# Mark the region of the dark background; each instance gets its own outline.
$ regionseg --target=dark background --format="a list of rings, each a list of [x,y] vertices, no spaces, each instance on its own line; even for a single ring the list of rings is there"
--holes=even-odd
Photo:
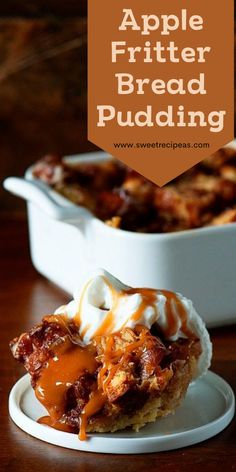
[[[47,153],[70,154],[96,149],[87,139],[86,124],[87,120],[86,111],[87,94],[86,89],[86,52],[87,4],[86,0],[39,0],[35,1],[15,0],[0,2],[0,165],[0,180],[9,175],[23,175],[26,168],[37,159]],[[24,213],[24,203],[3,190],[1,184],[0,189],[0,213],[13,213],[18,216]]]
[[[1,181],[8,175],[22,175],[27,167],[37,159],[46,153],[68,154],[87,151],[95,148],[87,141],[86,118],[86,56],[87,16],[85,0],[40,0],[36,1],[10,0],[0,3],[0,163],[0,177]],[[23,202],[4,191],[1,184],[0,189],[0,211],[4,213],[23,213],[25,207]]]

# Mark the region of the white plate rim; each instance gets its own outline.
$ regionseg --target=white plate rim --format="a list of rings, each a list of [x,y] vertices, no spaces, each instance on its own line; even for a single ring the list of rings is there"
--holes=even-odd
[[[224,430],[233,419],[235,410],[235,399],[233,391],[231,387],[223,378],[209,370],[203,379],[214,385],[217,390],[224,396],[226,407],[224,413],[212,421],[204,425],[195,428],[191,431],[186,431],[158,436],[153,435],[135,438],[119,437],[109,439],[109,433],[90,434],[87,441],[79,441],[77,434],[62,432],[45,426],[38,423],[24,413],[21,408],[20,404],[21,398],[30,385],[30,377],[28,373],[18,380],[12,388],[9,397],[9,412],[12,420],[18,427],[30,435],[45,442],[59,446],[80,451],[94,452],[114,454],[136,454],[168,451],[196,444],[212,437]],[[198,381],[196,381],[190,388],[194,388]],[[48,435],[43,436],[46,430]]]

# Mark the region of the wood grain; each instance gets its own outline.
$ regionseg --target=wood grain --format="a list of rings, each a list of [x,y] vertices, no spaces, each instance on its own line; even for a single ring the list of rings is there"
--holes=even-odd
[[[37,18],[47,16],[61,17],[63,18],[67,17],[80,16],[84,16],[87,11],[87,0],[8,0],[4,2],[0,2],[0,16],[13,17]]]
[[[38,274],[31,265],[27,240],[27,225],[25,219],[1,219],[1,270],[0,274],[1,284],[1,308],[0,351],[1,393],[0,410],[1,417],[0,428],[0,471],[13,472],[17,470],[24,472],[41,472],[53,470],[60,472],[70,471],[117,472],[124,470],[128,472],[160,471],[177,472],[211,472],[230,471],[236,469],[236,451],[235,447],[236,429],[235,419],[227,429],[215,437],[198,445],[175,451],[164,453],[128,456],[109,455],[77,452],[56,447],[32,438],[15,426],[9,418],[7,404],[10,389],[16,381],[23,373],[23,369],[14,362],[10,354],[8,346],[9,340],[31,326],[40,319],[42,315],[53,310],[57,306],[68,301],[68,295],[63,292]],[[221,375],[236,389],[236,326],[215,329],[211,331],[214,349],[214,356],[212,370]]]
[[[77,16],[64,18],[46,17],[29,19],[23,18],[2,18],[0,6],[0,137],[1,146],[0,180],[10,175],[23,176],[27,167],[45,154],[52,153],[61,155],[85,152],[96,147],[87,141],[87,58],[87,22],[86,17]],[[24,207],[20,199],[12,200],[9,194],[0,187],[0,211],[22,211]]]

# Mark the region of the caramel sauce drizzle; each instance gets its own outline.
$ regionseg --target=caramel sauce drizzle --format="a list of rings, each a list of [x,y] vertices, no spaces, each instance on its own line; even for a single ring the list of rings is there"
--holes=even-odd
[[[167,327],[164,333],[167,337],[173,336],[178,328],[178,319],[181,319],[181,331],[188,337],[195,337],[187,325],[188,317],[184,305],[175,293],[165,290],[157,290],[145,288],[135,289],[129,289],[118,292],[105,280],[112,292],[112,307],[107,312],[101,325],[97,330],[94,337],[106,335],[106,349],[103,358],[103,366],[98,373],[97,384],[97,389],[91,392],[90,397],[80,416],[80,431],[79,436],[80,440],[86,439],[86,430],[89,418],[101,410],[107,400],[106,391],[107,387],[119,366],[119,360],[124,354],[142,347],[142,339],[127,346],[125,350],[114,350],[114,337],[111,333],[115,325],[115,312],[121,296],[139,293],[142,295],[142,301],[138,309],[130,316],[133,321],[138,322],[146,308],[151,306],[157,311],[156,302],[159,295],[163,295],[167,298],[165,308],[167,320]],[[92,344],[82,346],[74,343],[68,336],[63,342],[59,344],[54,351],[54,357],[49,360],[46,366],[42,371],[35,388],[36,396],[48,411],[49,415],[41,418],[39,422],[64,431],[72,431],[63,421],[63,415],[65,411],[65,398],[68,388],[86,371],[92,374],[96,372],[99,366],[95,358],[95,353]],[[62,315],[49,315],[46,321],[60,323],[67,327],[67,319]],[[74,318],[74,322],[79,326],[81,322],[81,310],[83,298],[88,283],[83,290],[78,311]],[[86,325],[81,334],[84,335],[90,326]]]
[[[157,300],[156,291],[152,289],[147,288],[133,289],[132,288],[127,290],[124,292],[128,295],[139,293],[142,297],[142,301],[139,307],[136,311],[136,312],[132,314],[131,319],[134,321],[138,321],[141,317],[144,311],[150,306],[154,309],[155,312],[157,312],[156,302]]]
[[[101,336],[101,335],[111,333],[113,329],[115,322],[114,307],[112,307],[111,310],[109,310],[104,318],[104,319],[100,326],[95,332],[94,337]]]
[[[194,333],[189,329],[187,325],[188,321],[188,315],[186,310],[182,302],[176,293],[166,290],[158,290],[157,293],[166,296],[166,303],[165,307],[167,320],[167,327],[164,332],[165,336],[170,337],[174,335],[177,331],[178,327],[178,317],[181,321],[181,330],[183,334],[187,337],[191,338],[195,337]]]
[[[74,322],[78,325],[82,324],[81,323],[81,318],[82,304],[85,292],[86,292],[87,288],[89,285],[91,281],[90,279],[85,285],[82,291],[79,303],[78,309],[74,317]],[[86,328],[89,329],[89,328],[90,327]]]
[[[80,426],[79,439],[83,441],[87,438],[86,434],[86,430],[88,421],[88,419],[100,410],[104,405],[106,401],[106,397],[102,390],[98,389],[90,393],[91,394],[88,402],[85,406],[80,416]]]
[[[53,358],[49,359],[47,366],[43,369],[35,390],[36,396],[41,403],[43,403],[50,415],[52,421],[57,421],[64,413],[64,401],[66,391],[78,378],[85,370],[92,374],[96,370],[97,366],[94,356],[90,350],[86,348],[71,344],[71,341],[66,340],[57,349]]]
[[[40,424],[43,424],[54,428],[55,429],[65,432],[73,433],[73,428],[72,428],[64,422],[62,421],[64,420],[58,421],[52,421],[51,417],[49,416],[44,416],[40,418],[39,418],[37,422]]]
[[[54,357],[49,359],[46,366],[42,371],[40,376],[36,384],[35,393],[37,398],[43,405],[49,413],[49,417],[40,418],[39,422],[64,431],[72,430],[63,422],[63,415],[65,411],[65,401],[66,393],[70,386],[86,371],[92,374],[96,372],[98,365],[94,353],[94,349],[92,345],[84,346],[83,347],[73,343],[68,336],[64,341],[58,345],[54,351]],[[51,321],[57,321],[58,316],[50,316]],[[96,411],[95,401],[93,399],[93,410]],[[97,407],[100,410],[100,401]]]
[[[141,355],[141,349],[143,346],[143,339],[145,336],[145,330],[140,332],[140,339],[129,344],[124,349],[114,350],[115,337],[119,337],[119,333],[114,333],[108,336],[106,340],[106,348],[102,358],[103,363],[103,367],[99,371],[97,380],[98,384],[98,388],[102,390],[106,394],[108,385],[114,376],[115,376],[116,372],[120,366],[120,362],[122,362],[122,358],[128,353],[134,351],[140,350]]]
[[[104,278],[105,283],[109,286],[112,294],[112,304],[111,309],[107,312],[101,325],[95,332],[94,337],[98,336],[111,334],[113,332],[115,324],[115,313],[121,297],[125,295],[130,295],[139,293],[142,297],[141,303],[137,310],[132,314],[131,319],[136,322],[140,319],[143,313],[148,306],[152,306],[156,312],[156,304],[155,306],[156,298],[156,291],[151,289],[146,288],[136,289],[131,288],[118,292],[107,279]],[[129,317],[129,313],[127,319],[122,327],[125,326],[130,316]]]
[[[133,322],[138,322],[147,308],[151,306],[158,316],[156,303],[159,295],[164,295],[166,299],[165,309],[167,321],[167,327],[164,333],[167,337],[171,337],[177,332],[179,325],[178,321],[180,318],[181,324],[181,332],[188,337],[193,337],[193,332],[187,327],[188,317],[185,307],[176,293],[166,290],[158,290],[147,288],[131,288],[117,292],[108,280],[104,278],[112,293],[112,307],[107,313],[102,324],[95,333],[93,337],[110,334],[114,330],[116,309],[118,305],[120,298],[125,295],[139,294],[143,297],[139,307],[130,317]],[[125,323],[122,327],[126,326],[126,321]],[[128,322],[129,317],[128,315],[127,320]]]
[[[105,282],[109,287],[111,291],[112,295],[112,305],[110,309],[105,312],[104,310],[105,315],[103,321],[98,329],[94,332],[94,337],[101,336],[106,334],[110,334],[114,330],[115,322],[115,315],[116,311],[120,298],[120,293],[114,289],[114,288],[107,279],[103,277],[103,278]]]

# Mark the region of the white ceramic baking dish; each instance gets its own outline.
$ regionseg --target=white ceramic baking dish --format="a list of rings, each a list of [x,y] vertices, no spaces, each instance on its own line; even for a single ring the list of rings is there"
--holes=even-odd
[[[102,222],[85,209],[77,206],[55,192],[49,187],[41,182],[35,181],[29,168],[24,179],[10,177],[4,181],[5,188],[27,200],[30,238],[31,256],[34,265],[39,272],[71,294],[81,285],[87,275],[97,267],[103,267],[127,284],[133,286],[144,286],[167,289],[180,292],[194,301],[196,307],[208,326],[215,326],[236,322],[236,223],[219,227],[210,227],[168,234],[141,234],[112,228]],[[104,152],[70,157],[74,161],[98,161],[109,158]]]

